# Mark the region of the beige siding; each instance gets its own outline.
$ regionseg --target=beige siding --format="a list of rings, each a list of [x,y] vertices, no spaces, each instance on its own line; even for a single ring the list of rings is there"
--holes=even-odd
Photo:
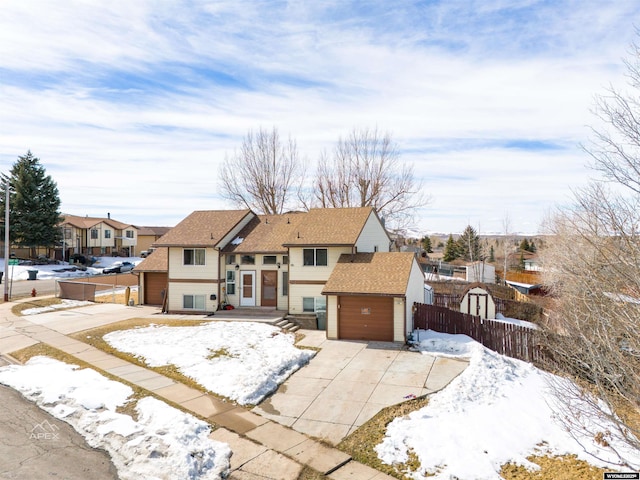
[[[289,295],[290,297],[289,302],[289,312],[293,314],[298,314],[303,313],[303,297],[322,297],[321,293],[324,286],[323,284],[313,285],[294,285],[290,285]]]
[[[170,282],[169,285],[169,291],[168,304],[169,311],[183,311],[183,295],[187,294],[192,295],[203,295],[205,298],[205,312],[211,312],[217,310],[218,304],[218,300],[210,300],[210,294],[217,294],[217,285],[213,283],[192,283]],[[194,313],[202,312],[197,310],[193,310]]]
[[[407,317],[407,333],[412,332],[413,330],[413,304],[417,302],[422,304],[424,301],[424,276],[418,262],[414,259],[410,275],[406,293],[406,302],[405,309]]]
[[[393,310],[394,314],[394,342],[405,342],[406,339],[405,334],[405,299],[400,297],[396,297],[398,298],[394,298]]]
[[[346,253],[351,253],[351,247],[331,247],[327,248],[327,266],[303,266],[303,248],[297,247],[290,249],[289,265],[290,277],[291,281],[301,280],[310,281],[327,281],[341,254]]]
[[[356,243],[357,252],[372,252],[376,251],[376,246],[379,252],[389,252],[390,241],[383,227],[376,216],[372,211]]]
[[[327,332],[326,334],[328,339],[338,339],[338,320],[337,322],[338,315],[337,306],[338,296],[331,295],[327,297]]]
[[[183,252],[184,248],[180,247],[169,247],[169,265],[168,270],[170,279],[217,279],[218,251],[212,248],[206,248],[205,257],[205,265],[183,265]]]
[[[239,305],[240,273],[243,271],[251,271],[255,272],[255,282],[256,306],[260,306],[262,288],[261,273],[264,270],[278,271],[277,298],[277,309],[286,311],[288,307],[288,302],[289,296],[282,296],[282,272],[287,270],[284,266],[279,269],[274,265],[267,265],[263,270],[257,265],[249,265],[241,266],[240,270],[235,270],[235,265],[222,265],[221,285],[226,289],[226,279],[227,271],[236,271],[236,281],[235,294],[231,295],[227,293],[227,299],[229,303],[237,308]],[[226,301],[224,297],[224,293],[221,289],[222,295],[221,301]],[[279,255],[277,260],[281,262],[283,256]],[[259,257],[262,262],[261,256],[256,256]]]

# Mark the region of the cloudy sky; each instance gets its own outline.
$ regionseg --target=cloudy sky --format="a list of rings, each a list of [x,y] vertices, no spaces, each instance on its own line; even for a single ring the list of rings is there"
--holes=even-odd
[[[90,0],[40,1],[2,0],[0,10],[0,171],[7,173],[19,155],[31,150],[59,186],[63,212],[78,215],[107,216],[138,225],[174,225],[193,210],[229,208],[218,192],[218,172],[251,129],[276,127],[282,135],[292,135],[311,170],[321,151],[332,149],[337,139],[355,128],[377,128],[392,134],[405,161],[411,163],[433,201],[415,216],[419,232],[460,232],[469,223],[484,233],[502,230],[502,219],[508,214],[514,231],[536,233],[547,210],[568,201],[570,189],[583,184],[591,173],[586,167],[589,159],[580,146],[588,141],[595,95],[624,82],[622,60],[628,54],[640,13],[638,0],[581,0],[309,1]]]

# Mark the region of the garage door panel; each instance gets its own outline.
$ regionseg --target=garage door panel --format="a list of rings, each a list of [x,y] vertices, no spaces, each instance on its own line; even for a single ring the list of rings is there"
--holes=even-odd
[[[393,341],[393,298],[387,297],[346,296],[339,298],[339,330],[338,334],[341,339],[382,341]]]
[[[167,287],[168,275],[169,274],[165,273],[145,272],[144,297],[144,303],[147,305],[162,305],[163,301],[163,291],[164,293]]]

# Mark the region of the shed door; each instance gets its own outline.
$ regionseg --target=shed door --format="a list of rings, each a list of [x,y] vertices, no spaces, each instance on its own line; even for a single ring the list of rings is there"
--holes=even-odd
[[[163,305],[163,294],[166,294],[168,276],[166,272],[161,273],[155,272],[156,273],[146,272],[144,278],[145,281],[144,286],[144,304],[149,305]]]
[[[393,297],[344,296],[340,296],[338,300],[338,335],[340,339],[386,341],[393,341],[394,320],[393,315]]]

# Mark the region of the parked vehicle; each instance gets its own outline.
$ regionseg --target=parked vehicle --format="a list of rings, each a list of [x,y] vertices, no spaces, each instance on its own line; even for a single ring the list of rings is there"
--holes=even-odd
[[[124,261],[122,262],[116,262],[111,266],[103,269],[102,274],[116,273],[123,273],[131,271],[135,266],[132,262]]]

